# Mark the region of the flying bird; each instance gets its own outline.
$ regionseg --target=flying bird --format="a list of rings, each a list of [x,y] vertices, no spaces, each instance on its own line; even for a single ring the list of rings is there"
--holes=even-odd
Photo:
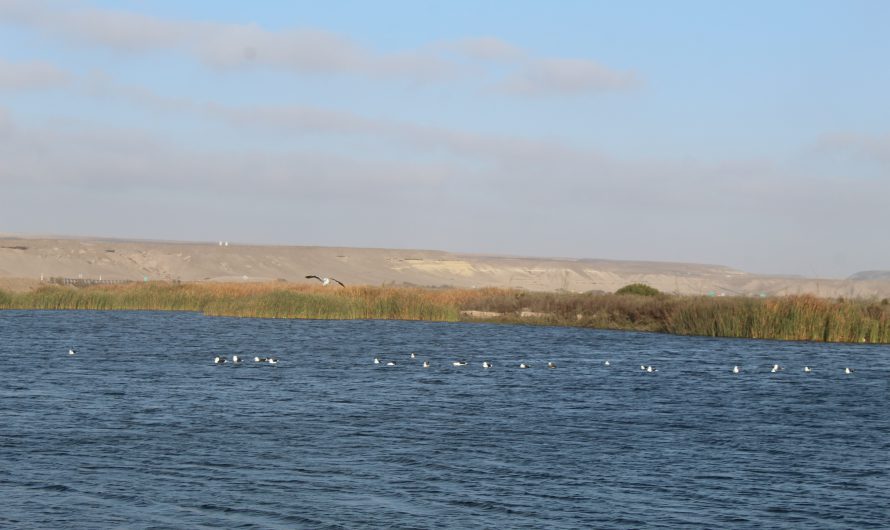
[[[323,286],[328,286],[332,281],[337,283],[343,287],[345,287],[345,285],[337,279],[333,278],[324,277],[322,278],[315,275],[308,275],[304,278],[309,279],[314,278],[321,282]]]

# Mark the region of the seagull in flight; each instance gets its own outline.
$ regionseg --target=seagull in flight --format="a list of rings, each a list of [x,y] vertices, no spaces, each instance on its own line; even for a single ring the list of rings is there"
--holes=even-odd
[[[321,278],[315,275],[308,275],[304,277],[307,279],[311,279],[313,278],[319,280],[323,286],[328,286],[332,281],[337,283],[343,287],[346,287],[343,283],[338,280],[334,278],[329,278],[327,277]]]

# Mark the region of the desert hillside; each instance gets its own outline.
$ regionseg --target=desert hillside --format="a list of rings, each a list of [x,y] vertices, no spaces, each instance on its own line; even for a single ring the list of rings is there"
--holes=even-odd
[[[642,282],[669,293],[767,296],[803,293],[834,297],[890,297],[890,278],[871,274],[860,279],[832,280],[756,275],[718,265],[578,259],[531,258],[450,253],[441,251],[326,247],[280,246],[182,242],[131,241],[91,238],[46,238],[2,236],[0,240],[0,288],[20,290],[32,288],[52,277],[140,281],[148,280],[213,281],[268,281],[315,282],[304,277],[311,274],[332,277],[348,284],[478,287],[512,287],[538,291],[611,292],[629,283]]]

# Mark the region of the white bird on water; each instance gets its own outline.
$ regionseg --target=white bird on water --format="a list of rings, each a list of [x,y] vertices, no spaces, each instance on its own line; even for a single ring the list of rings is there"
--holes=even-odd
[[[329,286],[332,281],[337,283],[342,286],[345,287],[343,283],[338,280],[334,278],[324,277],[319,277],[315,275],[308,275],[304,277],[307,279],[316,279],[321,282],[323,286]]]
[[[649,373],[653,373],[658,371],[657,369],[650,365],[646,367],[646,372]]]
[[[278,363],[278,359],[273,357],[266,360],[270,364],[276,365]]]
[[[73,348],[69,348],[68,353],[70,355],[75,355],[77,353]]]
[[[240,356],[236,355],[233,355],[232,360],[233,363],[237,364],[241,363],[242,360]]]
[[[803,370],[806,373],[811,373],[812,371],[812,370],[809,366],[805,366]]]
[[[217,364],[225,364],[227,361],[226,357],[222,356],[216,356],[214,359],[214,363]]]
[[[467,361],[460,360],[462,361],[455,361],[451,364],[455,367],[462,367],[467,365],[468,364]]]
[[[373,359],[374,364],[380,364],[380,361],[378,357],[374,357],[374,361]]]
[[[552,369],[557,367],[555,363],[553,362],[548,362],[547,367]]]
[[[771,373],[776,373],[782,370],[782,368],[780,365],[776,364],[774,364],[771,370]]]
[[[492,367],[492,363],[488,361],[483,361],[482,366],[482,367],[487,369]]]
[[[416,354],[417,353],[413,352],[410,355],[411,360],[416,358]]]
[[[605,366],[610,366],[610,361],[608,360],[607,359],[604,363]]]
[[[423,368],[429,368],[430,366],[430,362],[428,361],[424,361],[423,364]]]
[[[267,362],[268,360],[267,358],[255,356],[257,357],[254,358],[255,362],[260,363]]]
[[[388,361],[386,364],[386,366],[391,367],[396,366],[396,362],[394,361]]]
[[[845,367],[844,372],[845,374],[849,375],[855,372],[855,370],[851,368],[847,367]]]
[[[530,368],[530,365],[525,363],[520,363],[519,368],[521,369],[525,369]]]
[[[732,370],[733,375],[734,374],[738,374],[740,373],[740,369],[738,365],[735,365]]]

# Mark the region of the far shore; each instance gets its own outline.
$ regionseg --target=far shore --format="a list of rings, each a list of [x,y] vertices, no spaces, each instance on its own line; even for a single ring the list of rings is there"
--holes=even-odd
[[[879,344],[890,343],[890,304],[889,300],[829,299],[811,296],[759,297],[723,297],[668,295],[646,286],[628,290],[626,294],[596,293],[539,293],[514,289],[434,289],[411,287],[339,286],[335,288],[279,282],[263,283],[220,283],[134,282],[126,284],[79,286],[42,284],[35,289],[13,291],[0,288],[0,309],[103,310],[149,310],[194,311],[209,315],[263,318],[419,320],[447,322],[494,322],[642,331],[701,336]]]
[[[611,293],[628,284],[643,283],[666,293],[693,296],[766,296],[811,295],[819,297],[877,299],[890,298],[890,273],[878,271],[863,272],[845,279],[808,278],[748,273],[725,265],[600,259],[503,256],[411,249],[254,245],[231,242],[189,242],[131,241],[102,238],[77,238],[0,235],[0,288],[21,293],[38,287],[51,278],[138,282],[260,283],[277,282],[309,286],[318,282],[305,276],[333,277],[349,286],[359,285],[470,289],[491,287],[539,292],[585,293]]]

